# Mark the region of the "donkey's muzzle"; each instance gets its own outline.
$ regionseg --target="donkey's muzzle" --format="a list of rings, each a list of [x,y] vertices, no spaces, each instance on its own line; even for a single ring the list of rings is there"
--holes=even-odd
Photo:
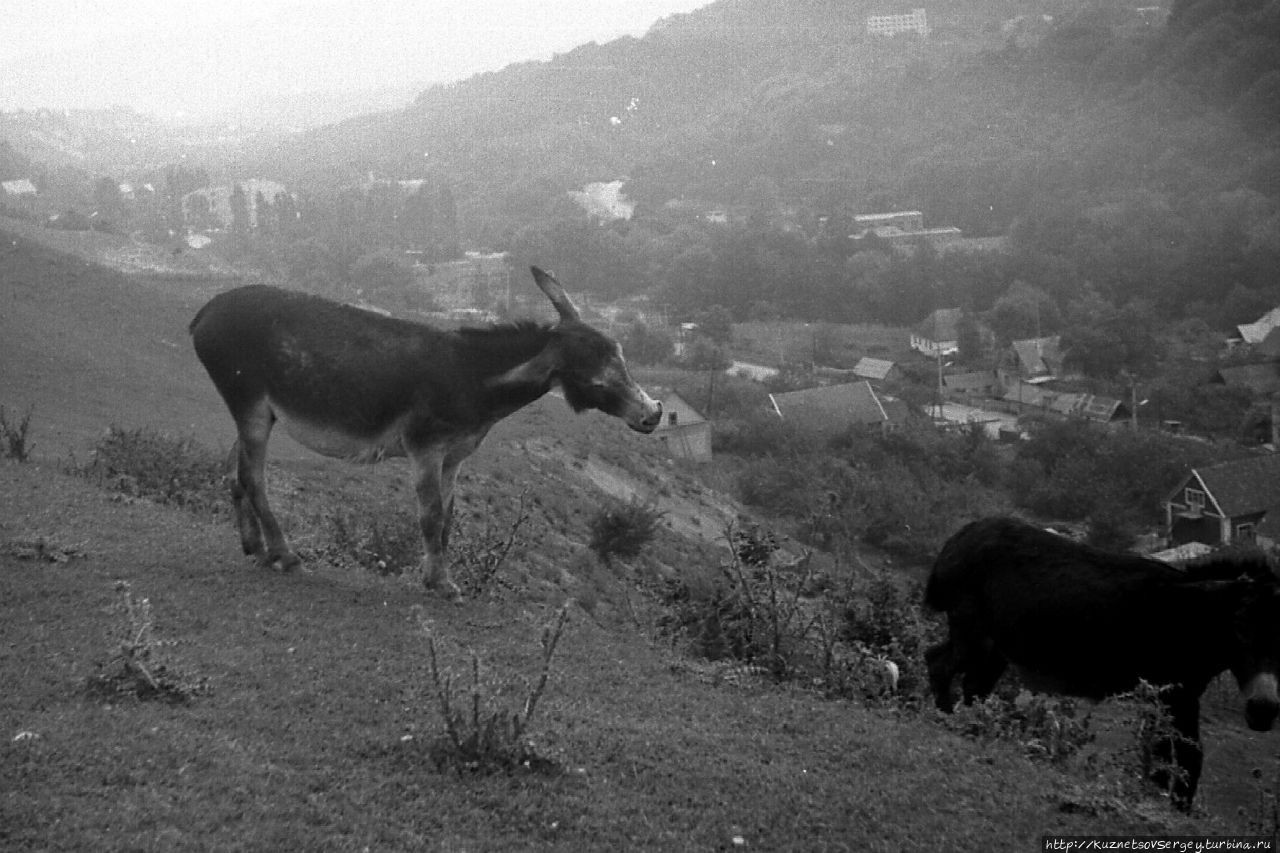
[[[1245,720],[1250,729],[1257,731],[1270,731],[1280,713],[1280,697],[1277,693],[1277,680],[1275,675],[1270,673],[1260,673],[1249,682],[1244,690],[1245,706]]]
[[[629,426],[634,430],[646,434],[651,434],[661,423],[663,414],[662,403],[659,401],[655,401],[655,409],[637,422],[629,422]]]

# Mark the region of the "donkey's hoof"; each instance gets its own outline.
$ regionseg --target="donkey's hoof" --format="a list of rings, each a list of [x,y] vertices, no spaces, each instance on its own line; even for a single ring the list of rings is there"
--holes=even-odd
[[[302,567],[302,559],[296,554],[292,552],[287,552],[281,555],[277,559],[280,565],[282,572],[289,573],[296,571]]]
[[[461,590],[453,581],[447,578],[432,578],[428,577],[424,579],[424,587],[429,591],[433,592],[446,599],[458,603],[462,602],[463,596]]]

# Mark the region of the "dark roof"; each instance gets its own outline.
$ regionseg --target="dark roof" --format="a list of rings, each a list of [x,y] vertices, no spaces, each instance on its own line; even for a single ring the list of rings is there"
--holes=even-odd
[[[770,395],[775,407],[782,418],[802,420],[816,425],[841,428],[854,424],[873,424],[891,421],[899,422],[906,417],[907,406],[885,405],[902,401],[881,400],[866,381]]]
[[[1062,364],[1062,356],[1059,345],[1060,339],[1057,335],[1016,341],[1012,344],[1022,368],[1029,375],[1055,374],[1059,372]]]
[[[1280,507],[1280,454],[1268,454],[1248,457],[1193,470],[1193,475],[1197,476],[1225,516],[1233,517]]]
[[[1242,386],[1257,394],[1267,394],[1280,390],[1280,363],[1268,362],[1262,363],[1224,367],[1217,371],[1217,378],[1229,386]]]
[[[944,375],[943,381],[946,388],[961,391],[979,391],[996,390],[1000,388],[999,379],[995,371],[991,370],[957,373]]]

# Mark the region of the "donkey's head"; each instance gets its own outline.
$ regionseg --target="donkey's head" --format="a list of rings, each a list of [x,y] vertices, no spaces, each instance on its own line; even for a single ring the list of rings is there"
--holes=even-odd
[[[1235,582],[1234,586],[1249,585],[1236,615],[1234,628],[1237,645],[1237,659],[1232,668],[1241,689],[1247,726],[1256,731],[1269,731],[1280,713],[1280,690],[1277,685],[1280,671],[1280,589],[1275,578],[1269,575]]]
[[[660,424],[662,415],[661,403],[653,399],[631,378],[618,343],[580,320],[579,312],[555,277],[534,266],[532,272],[538,286],[549,298],[560,316],[560,321],[552,330],[556,366],[553,377],[562,387],[566,400],[574,411],[596,409],[619,418],[635,431],[650,433]]]

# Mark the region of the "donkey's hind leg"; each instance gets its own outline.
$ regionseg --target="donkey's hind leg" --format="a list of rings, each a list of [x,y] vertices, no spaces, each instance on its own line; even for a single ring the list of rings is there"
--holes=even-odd
[[[238,438],[234,443],[227,459],[227,479],[229,484],[236,524],[244,554],[255,557],[260,561],[265,558],[265,551],[260,527],[257,516],[252,507],[246,487],[242,483],[240,473],[241,443]]]
[[[278,561],[284,571],[290,571],[301,566],[301,559],[291,550],[269,505],[266,492],[265,468],[267,443],[276,418],[264,397],[241,417],[236,418],[239,435],[236,478],[237,486],[256,520],[250,524],[249,537],[245,538],[246,526],[241,524],[242,545],[246,552],[256,556],[260,565],[266,567]],[[265,554],[260,537],[252,535],[257,529],[265,539]]]

